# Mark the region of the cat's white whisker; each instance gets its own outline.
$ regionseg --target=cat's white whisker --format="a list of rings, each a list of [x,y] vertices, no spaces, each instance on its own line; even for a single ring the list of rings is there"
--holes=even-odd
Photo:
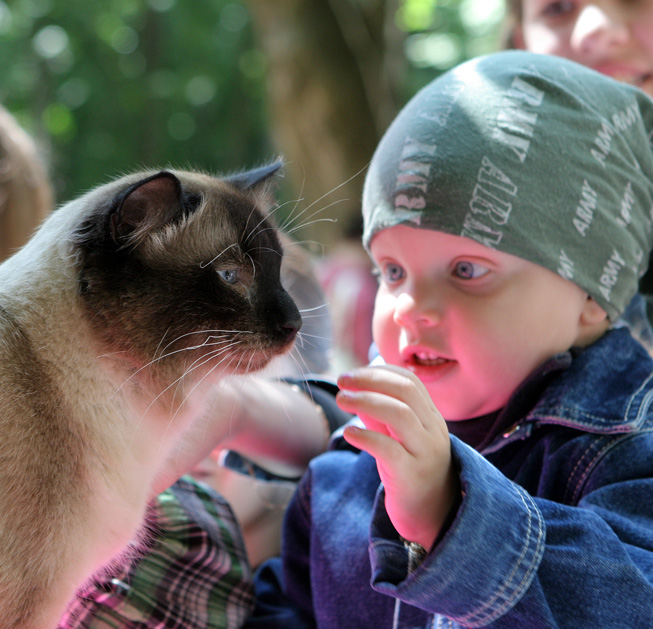
[[[229,250],[235,247],[239,247],[239,244],[237,242],[231,244],[224,249],[217,255],[211,260],[207,263],[200,263],[199,266],[202,270],[203,269],[211,265]]]
[[[162,344],[170,330],[171,325],[170,327],[169,325],[168,327],[162,336],[157,347],[154,352],[153,356],[156,357]],[[163,351],[165,351],[166,348],[167,350],[167,345],[166,347]]]
[[[333,188],[312,202],[296,215],[289,214],[288,218],[280,227],[281,230],[289,234],[293,233],[318,222],[336,222],[336,219],[331,219],[326,217],[295,225],[291,228],[290,226],[294,224],[313,207],[327,197],[344,186],[363,173],[369,165],[367,164],[349,178],[337,186]],[[312,215],[308,217],[310,219],[329,208],[338,203],[345,202],[349,199],[339,199],[315,211]]]
[[[260,235],[263,231],[277,231],[277,228],[274,226],[267,227],[262,230],[256,231],[261,225],[268,221],[269,217],[273,214],[280,210],[281,206],[277,204],[276,206],[263,215],[260,221],[251,229],[245,240],[246,245],[254,236]],[[249,224],[249,216],[248,218],[247,225]]]
[[[246,257],[250,260],[252,268],[252,275],[253,281],[256,277],[256,265],[252,256],[249,252],[247,254],[246,252]]]
[[[267,231],[271,231],[276,233],[277,231],[276,227],[267,227],[262,229],[258,229],[262,223],[263,224],[266,220],[265,216],[257,225],[253,227],[249,234],[245,237],[245,244],[248,244],[252,238],[259,236],[263,233]]]
[[[276,213],[286,206],[294,203],[295,208],[302,202],[306,199],[300,196],[299,198],[291,200],[286,201],[280,204],[275,205],[273,208],[268,211],[267,216],[270,216]]]
[[[292,215],[293,215],[295,211],[299,206],[300,203],[306,201],[303,195],[306,181],[305,178],[305,172],[302,179],[301,188],[300,186],[299,194],[298,198],[294,201],[294,206],[288,214],[286,221],[284,221],[284,225],[281,225],[280,228],[284,232],[284,226]]]
[[[181,384],[188,374],[207,363],[217,356],[230,350],[240,342],[234,341],[231,345],[218,350],[214,350],[208,354],[197,359],[176,379],[166,387],[153,399],[142,414],[143,418],[159,399],[173,387]],[[200,364],[196,364],[200,361],[204,361]]]
[[[161,355],[153,359],[133,372],[129,377],[125,379],[117,389],[114,395],[121,391],[121,389],[141,372],[159,362],[179,353],[196,350],[211,345],[218,345],[229,342],[229,340],[213,342],[214,343],[209,343],[207,338],[202,344],[192,346],[184,347]]]
[[[295,356],[294,354],[290,354],[290,357],[295,364],[299,375],[302,378],[310,372],[310,370],[305,360],[301,355]],[[310,394],[310,387],[308,390],[312,400],[312,394]]]
[[[328,308],[328,303],[324,303],[317,306],[310,308],[304,308],[300,309],[300,313],[304,314],[302,313],[314,312],[318,310],[323,310]],[[321,316],[325,316],[329,313],[325,313],[318,315]]]
[[[119,351],[104,353],[105,354],[100,354],[95,357],[99,358],[97,359],[108,358],[122,354],[125,354],[129,353],[125,350],[117,350]]]
[[[270,252],[276,254],[274,255],[278,255],[278,252],[274,251],[274,249],[270,247],[257,247],[252,249],[253,252]]]
[[[308,212],[317,204],[330,194],[347,183],[346,181],[320,197],[308,205],[300,212],[294,216],[289,215],[287,219],[279,228],[286,233],[291,233],[306,226],[320,221],[329,222],[336,222],[336,220],[328,217],[313,220],[310,222],[295,224],[291,229],[291,225],[298,222],[300,218]],[[314,217],[337,204],[349,201],[349,199],[338,199],[330,203],[313,211],[309,216],[304,219],[314,219]]]
[[[295,216],[290,216],[285,220],[283,225],[281,228],[284,233],[291,234],[304,227],[315,222],[336,222],[336,219],[328,217],[322,217],[316,220],[315,217],[325,210],[340,202],[344,202],[347,201],[343,199],[334,202],[324,207],[317,209],[300,221],[300,218],[309,210],[307,208]]]
[[[315,224],[328,222],[329,223],[336,223],[337,219],[325,217],[317,218],[316,219],[304,222],[286,230],[287,235],[291,235],[298,231]]]
[[[311,339],[314,339],[318,341],[329,341],[331,337],[319,335],[315,335],[308,333],[301,333],[297,334],[299,339],[302,343],[301,347],[304,347],[304,344],[310,347],[318,347],[318,344],[313,342]]]
[[[186,401],[204,381],[208,377],[229,357],[227,356],[215,365],[201,378],[194,385],[189,392],[188,392],[171,417],[168,425],[164,433],[164,439],[169,429]],[[211,361],[217,354],[217,352],[209,355],[207,359],[186,372],[185,371],[184,377],[193,370],[202,366]]]
[[[252,334],[252,331],[242,330],[233,330],[211,329],[202,329],[204,330],[193,331],[180,335],[166,345],[163,351],[167,350],[167,348],[181,340],[190,336],[202,334],[212,335],[219,334],[222,336],[213,337],[217,339],[222,338],[229,338],[229,336],[244,334]]]
[[[195,359],[184,371],[179,377],[172,382],[154,398],[143,414],[144,416],[158,399],[174,386],[181,386],[186,376],[196,369],[220,354],[229,352],[242,341],[235,340],[228,345],[215,350],[213,350]]]

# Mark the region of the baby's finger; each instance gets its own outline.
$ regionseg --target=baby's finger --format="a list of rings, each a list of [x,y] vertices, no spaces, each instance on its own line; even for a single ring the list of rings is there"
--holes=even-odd
[[[372,430],[368,430],[353,426],[348,426],[344,432],[344,438],[352,446],[368,453],[383,465],[386,462],[398,462],[402,456],[405,456],[405,452],[400,444],[389,436]]]
[[[398,442],[411,454],[416,455],[429,446],[430,438],[420,420],[409,406],[401,400],[378,393],[367,391],[354,391],[342,390],[338,394],[336,399],[340,408],[358,415],[368,429],[388,435]]]
[[[420,405],[428,407],[433,406],[428,393],[419,379],[409,371],[395,366],[377,366],[358,369],[341,375],[338,381],[339,389],[376,391],[402,400],[411,406]]]
[[[446,432],[446,426],[442,417],[432,401],[428,392],[417,376],[407,370],[394,366],[376,366],[363,368],[341,375],[338,381],[339,388],[343,391],[361,391],[376,392],[398,400],[402,402],[412,409],[416,416],[430,432],[433,428],[439,433]]]

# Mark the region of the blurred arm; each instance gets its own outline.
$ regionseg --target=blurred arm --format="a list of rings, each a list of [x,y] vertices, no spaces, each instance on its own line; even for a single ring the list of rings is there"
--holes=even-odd
[[[230,377],[217,384],[211,392],[203,414],[188,428],[153,490],[155,495],[170,485],[178,478],[189,471],[216,448],[235,450],[276,474],[291,477],[301,475],[309,460],[326,449],[330,431],[323,409],[296,385],[251,376]]]

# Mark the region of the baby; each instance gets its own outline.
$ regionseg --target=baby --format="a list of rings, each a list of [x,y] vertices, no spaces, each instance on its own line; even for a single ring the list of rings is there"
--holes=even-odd
[[[653,627],[653,360],[627,330],[614,325],[636,293],[652,251],[653,169],[653,102],[642,92],[565,59],[512,51],[472,60],[439,78],[416,95],[394,121],[376,151],[367,176],[363,201],[364,241],[380,275],[373,326],[380,364],[341,375],[338,404],[359,417],[309,468],[286,514],[282,561],[270,561],[258,574],[258,607],[247,627],[385,628],[389,627]]]

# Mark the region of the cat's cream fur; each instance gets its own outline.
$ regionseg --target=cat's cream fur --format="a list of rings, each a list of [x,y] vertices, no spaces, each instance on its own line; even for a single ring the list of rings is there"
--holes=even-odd
[[[191,423],[199,417],[207,388],[219,375],[262,367],[270,358],[289,349],[299,324],[296,308],[279,283],[280,248],[274,229],[267,219],[261,191],[275,167],[226,181],[195,173],[174,172],[175,176],[141,173],[107,184],[54,212],[25,247],[0,266],[0,628],[43,629],[54,628],[78,586],[125,548],[141,528],[148,500],[174,480],[180,447]],[[198,278],[176,294],[175,286],[187,273]],[[224,331],[239,343],[224,351]],[[93,246],[109,248],[104,257],[94,258]],[[212,299],[229,306],[213,311]],[[101,268],[116,258],[116,269]],[[127,289],[120,295],[121,272]],[[277,317],[276,330],[265,319]]]

